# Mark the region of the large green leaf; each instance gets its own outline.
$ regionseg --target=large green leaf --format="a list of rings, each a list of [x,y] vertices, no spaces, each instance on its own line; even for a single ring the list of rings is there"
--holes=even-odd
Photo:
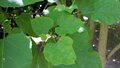
[[[108,24],[110,25],[115,23],[120,20],[120,12],[119,14],[120,10],[120,4],[119,0],[76,0],[75,5],[76,3],[79,8],[82,14],[87,16],[91,18],[92,20],[97,21]]]
[[[85,30],[83,32],[79,33],[77,32],[72,35],[71,34],[71,39],[72,37],[74,44],[73,42],[73,47],[75,51],[77,57],[76,64],[70,65],[64,65],[56,66],[53,68],[102,68],[101,65],[99,55],[98,56],[97,52],[96,52],[92,49],[92,45],[91,47],[89,40],[90,42],[91,37],[90,39],[90,32],[86,29],[88,28],[84,27]]]
[[[95,4],[94,5],[94,11],[92,15],[91,13],[91,18],[94,20],[98,20],[104,23],[109,24],[113,24],[120,20],[120,4],[119,0],[97,0]]]
[[[31,4],[34,4],[35,2],[44,1],[42,0],[1,0],[0,2],[0,6],[5,7],[19,7]]]
[[[49,31],[53,26],[53,20],[52,19],[48,17],[42,17],[44,16],[37,18],[31,20],[31,23],[33,31],[38,35],[45,34],[47,34]]]
[[[74,41],[70,38],[66,36],[62,37],[61,37],[57,43],[48,43],[45,48],[44,51],[44,55],[46,60],[50,63],[54,65],[55,65],[66,64],[64,65],[74,64],[76,59],[76,55],[75,54],[72,46],[73,42]]]
[[[21,34],[17,33],[19,34],[11,34],[4,39],[2,40],[0,40],[0,68],[28,68],[30,65],[32,61],[32,53],[30,48],[28,47],[32,44],[30,44],[30,39],[25,36],[26,35],[19,33]]]
[[[65,12],[60,15],[62,16],[59,16],[59,19],[57,21],[59,27],[56,28],[56,33],[58,33],[60,35],[72,34],[76,32],[77,32],[77,31],[83,24],[83,22],[79,19],[68,13]]]

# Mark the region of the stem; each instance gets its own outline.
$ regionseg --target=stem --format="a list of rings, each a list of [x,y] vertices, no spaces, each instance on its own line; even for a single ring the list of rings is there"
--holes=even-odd
[[[102,68],[106,68],[106,50],[107,44],[108,30],[108,25],[104,24],[100,24],[100,31],[99,38],[98,49],[100,57],[102,64]]]
[[[113,53],[114,55],[116,51],[117,52],[120,48],[120,44],[118,44],[109,54],[107,57],[108,60],[112,57]]]
[[[92,20],[89,20],[88,22],[90,27],[90,29],[92,33],[92,37],[94,37],[94,34],[95,34],[95,27],[96,27],[95,23]],[[94,39],[92,38],[92,39]]]

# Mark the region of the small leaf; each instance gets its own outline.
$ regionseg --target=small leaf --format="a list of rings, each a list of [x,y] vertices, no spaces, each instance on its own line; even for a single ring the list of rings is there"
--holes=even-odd
[[[49,31],[53,26],[53,20],[51,18],[47,17],[41,17],[33,19],[31,21],[33,31],[37,34],[36,35],[40,36],[42,34],[47,34]]]
[[[4,26],[4,32],[6,33],[10,33],[12,29],[11,24],[10,26],[10,21],[6,21],[8,22],[4,22],[3,28]]]
[[[4,19],[7,19],[4,13],[3,12],[2,13],[0,9],[0,17],[1,15],[0,19],[0,23],[2,23],[6,20]]]
[[[48,43],[45,48],[44,51],[44,55],[46,60],[50,63],[54,65],[58,65],[63,64],[67,65],[74,64],[76,59],[76,55],[75,54],[72,46],[73,42],[72,39],[66,36],[62,37],[61,37],[57,43]]]
[[[47,16],[51,18],[53,20],[54,20],[55,25],[57,21],[58,18],[59,20],[59,16],[60,16],[62,12],[61,12],[57,10],[55,10],[55,6],[50,6],[52,7],[48,7],[48,9],[50,13],[45,16]]]
[[[83,22],[79,19],[68,13],[62,13],[60,17],[59,15],[59,19],[57,21],[59,27],[57,27],[55,31],[57,32],[55,33],[58,33],[60,35],[72,34],[76,32],[77,32],[77,31],[83,24]]]

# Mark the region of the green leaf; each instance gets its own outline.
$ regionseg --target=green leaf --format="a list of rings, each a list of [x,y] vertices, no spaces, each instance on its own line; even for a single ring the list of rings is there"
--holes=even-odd
[[[75,50],[78,58],[77,58],[76,64],[73,64],[73,65],[60,65],[60,66],[56,66],[52,68],[102,68],[101,63],[98,54],[95,52],[94,51],[84,52],[78,50],[78,47],[77,50]],[[77,50],[78,50],[78,51]]]
[[[93,50],[91,45],[89,41],[90,41],[91,37],[90,39],[90,33],[88,29],[86,29],[88,28],[84,26],[84,30],[85,29],[83,32],[79,33],[77,32],[73,34],[70,36],[73,40],[73,47],[75,51],[77,57],[76,62],[76,64],[70,65],[64,65],[56,66],[53,68],[102,68],[101,65],[100,59],[98,54],[96,54],[98,53]]]
[[[21,29],[25,32],[28,33],[30,30],[31,24],[31,20],[30,22],[31,16],[27,13],[23,13],[21,14],[16,18],[16,22],[17,24],[20,28]]]
[[[0,68],[22,68],[29,67],[32,61],[32,53],[30,48],[28,47],[32,44],[30,44],[30,39],[28,38],[23,34],[12,34],[8,35],[5,39],[1,40],[0,41],[0,55],[1,53],[0,58]]]
[[[34,4],[35,2],[44,1],[42,0],[1,0],[0,2],[0,6],[5,7],[18,7],[25,6],[30,4]]]
[[[97,0],[94,6],[95,9],[94,10],[93,15],[92,13],[91,18],[94,20],[98,20],[102,22],[103,23],[109,24],[110,25],[115,23],[120,20],[120,4],[119,0]]]
[[[73,10],[77,8],[77,6],[75,5],[69,6],[71,7],[66,7],[63,5],[58,5],[56,6],[52,6],[48,8],[48,9],[50,13],[45,16],[47,16],[54,20],[55,26],[57,22],[57,21],[61,15],[62,14],[66,12],[72,13]]]
[[[79,10],[83,13],[82,14],[90,17],[90,14],[91,16],[93,9],[94,11],[94,3],[97,1],[95,0],[75,0],[75,3],[74,4],[78,6]]]
[[[10,34],[21,33],[21,30],[17,27],[16,27],[12,29]]]
[[[10,33],[12,29],[11,24],[10,26],[11,22],[9,21],[6,22],[5,21],[3,25],[4,29],[5,34],[6,33]]]
[[[39,35],[43,34],[47,34],[49,31],[53,26],[53,20],[52,19],[48,17],[42,17],[44,16],[37,18],[31,20],[32,27],[33,31],[37,34],[36,35],[40,36]]]
[[[0,20],[0,24],[4,22],[7,18],[6,19],[5,13],[4,13],[0,11],[0,17],[1,15]]]
[[[0,68],[3,68],[3,41],[4,40],[0,39]]]
[[[52,7],[48,7],[48,9],[50,13],[45,16],[52,18],[50,19],[54,20],[55,26],[58,18],[59,20],[59,16],[60,16],[62,12],[59,11],[54,8],[57,6],[50,6]]]
[[[44,55],[46,60],[50,63],[54,65],[58,65],[63,64],[67,65],[74,64],[76,59],[76,55],[75,54],[72,46],[73,42],[74,41],[70,38],[66,36],[62,36],[64,37],[61,37],[57,43],[48,43],[45,48],[44,51]]]
[[[35,36],[35,35],[32,28],[31,23],[31,18],[30,14],[26,13],[23,13],[16,18],[16,23],[23,32],[33,36]]]
[[[75,52],[78,58],[77,57],[76,64],[72,67],[79,68],[77,67],[82,68],[102,68],[101,65],[100,59],[99,56],[93,49],[90,42],[91,38],[91,33],[86,25],[85,27],[84,25],[84,31],[80,33],[75,33],[72,35],[71,36],[72,40],[73,38],[74,44],[73,42]]]
[[[104,23],[110,25],[115,23],[120,20],[120,12],[119,14],[120,10],[120,4],[119,0],[76,0],[75,4],[78,4],[76,5],[80,8],[79,9],[83,15],[90,17],[92,20]],[[115,10],[112,10],[113,9]]]
[[[62,16],[59,16],[59,19],[57,21],[59,28],[58,26],[55,30],[57,34],[58,33],[60,35],[72,34],[76,32],[77,32],[77,31],[83,24],[83,22],[79,19],[68,13],[65,13],[65,12],[60,15]]]

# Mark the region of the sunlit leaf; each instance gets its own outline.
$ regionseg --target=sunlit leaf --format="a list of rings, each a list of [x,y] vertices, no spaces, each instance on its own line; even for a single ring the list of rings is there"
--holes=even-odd
[[[90,33],[86,27],[84,27],[85,29],[83,32],[79,33],[78,32],[73,34],[74,35],[71,35],[72,40],[73,38],[73,47],[75,51],[77,58],[76,63],[72,65],[63,65],[53,67],[55,68],[102,68],[101,65],[100,59],[98,53],[93,50],[89,41],[90,41],[91,37],[90,39]]]
[[[54,65],[55,65],[66,64],[64,65],[74,64],[76,59],[76,55],[75,54],[72,46],[73,42],[74,41],[70,38],[65,36],[66,37],[61,37],[57,43],[49,43],[45,46],[44,53],[45,59],[50,63]]]
[[[58,33],[60,35],[72,34],[76,32],[77,32],[77,31],[83,24],[83,22],[79,19],[68,13],[62,13],[60,17],[59,15],[59,19],[57,21],[58,25],[59,25],[56,29],[56,33]]]
[[[33,31],[38,35],[45,34],[47,34],[49,31],[51,27],[52,29],[53,25],[53,20],[51,18],[47,17],[41,17],[33,19],[31,21]]]

